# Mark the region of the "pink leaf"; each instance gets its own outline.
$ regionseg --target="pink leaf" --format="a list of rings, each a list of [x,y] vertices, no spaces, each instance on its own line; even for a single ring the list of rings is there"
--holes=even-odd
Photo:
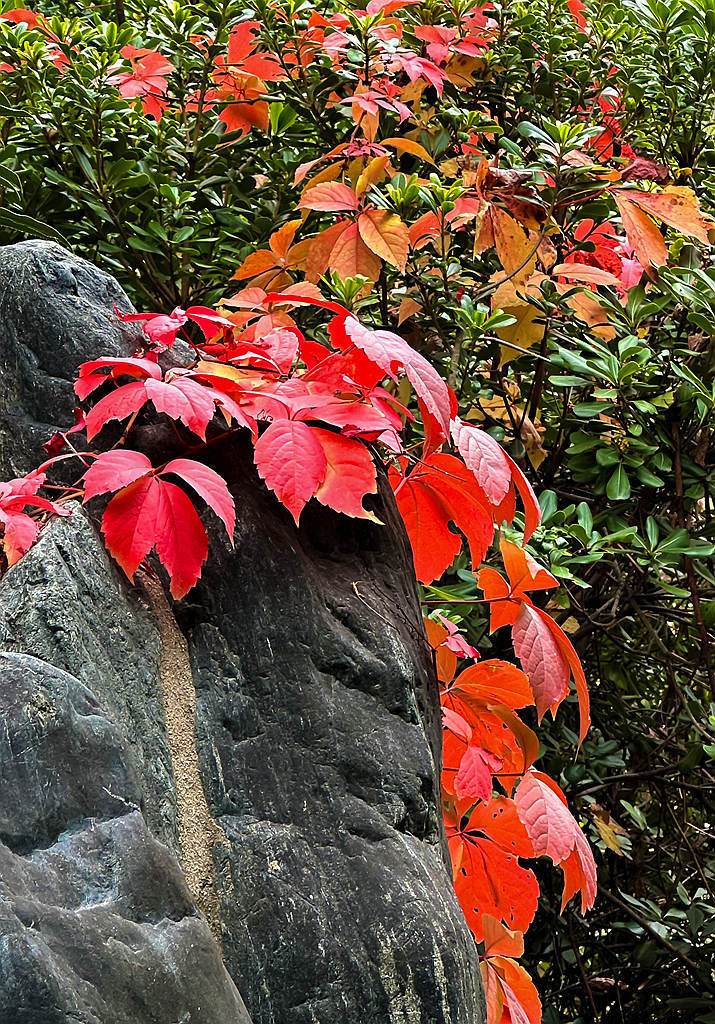
[[[498,771],[502,766],[502,760],[476,745],[469,745],[461,759],[459,770],[454,781],[454,789],[456,796],[460,799],[468,798],[487,801],[491,799],[492,793],[492,773]]]
[[[571,883],[571,896],[576,890],[573,886],[575,872],[577,879],[577,886],[582,892],[582,905],[584,910],[593,905],[596,892],[596,867],[590,847],[578,824],[569,811],[563,794],[555,782],[542,773],[530,769],[521,780],[516,788],[515,799],[518,814],[534,846],[535,856],[549,856],[555,864],[568,863],[568,868],[564,868],[566,884]]]
[[[457,418],[453,421],[451,429],[453,440],[468,467],[475,477],[490,503],[497,506],[503,501],[508,492],[512,476],[506,454],[497,441],[485,431],[464,423]]]
[[[291,513],[297,525],[305,504],[315,493],[325,478],[328,465],[324,450],[311,428],[305,423],[287,420],[272,422],[254,446],[254,460],[260,476]]]
[[[353,316],[348,316],[343,319],[337,318],[332,321],[330,327],[331,337],[338,347],[344,350],[353,345],[362,351],[389,376],[394,377],[397,370],[402,369],[413,386],[416,393],[431,414],[435,417],[447,437],[449,429],[451,406],[449,388],[431,364],[396,334],[383,330],[372,331],[363,325]]]
[[[512,636],[514,649],[527,676],[533,693],[540,721],[547,710],[556,708],[567,692],[570,673],[568,664],[546,621],[548,617],[530,604],[522,603],[512,627]]]

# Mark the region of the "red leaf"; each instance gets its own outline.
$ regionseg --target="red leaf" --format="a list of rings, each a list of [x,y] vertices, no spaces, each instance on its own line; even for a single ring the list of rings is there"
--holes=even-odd
[[[75,393],[80,400],[84,400],[89,394],[108,379],[116,379],[121,376],[128,376],[140,378],[150,377],[160,380],[163,375],[158,364],[148,359],[134,358],[119,359],[112,357],[102,357],[97,359],[83,363],[79,369],[79,376],[74,385]],[[108,375],[100,371],[109,370]]]
[[[100,494],[118,490],[126,486],[152,470],[152,463],[143,453],[126,449],[117,449],[100,454],[84,475],[82,479],[84,483],[84,503]]]
[[[36,541],[39,529],[38,523],[24,512],[3,508],[0,504],[0,524],[3,528],[1,544],[4,550],[8,566],[16,564],[19,560],[33,545]]]
[[[170,578],[170,591],[176,599],[183,597],[198,579],[208,551],[208,539],[197,513],[187,495],[177,486],[153,476],[143,476],[118,492],[109,503],[103,518],[102,530],[109,551],[131,580],[139,565],[154,547]]]
[[[282,420],[271,423],[255,444],[254,459],[258,472],[267,485],[292,514],[297,525],[306,502],[314,495],[326,476],[328,464],[324,450],[311,427],[299,421]]]
[[[235,327],[234,323],[226,318],[216,313],[216,311],[207,307],[199,306],[193,306],[186,309],[186,316],[194,322],[201,330],[206,340],[209,341],[218,333],[226,330],[233,331]]]
[[[316,499],[323,504],[349,516],[375,520],[375,516],[363,507],[362,501],[366,494],[377,492],[376,470],[371,454],[364,444],[327,430],[313,427],[312,432],[319,442],[325,455],[327,467],[324,479],[315,493]]]
[[[546,621],[559,648],[568,665],[574,680],[579,703],[580,720],[579,739],[579,746],[583,741],[591,723],[590,714],[590,700],[585,675],[579,657],[567,636],[558,624],[548,616]]]
[[[578,824],[569,811],[563,794],[555,782],[540,772],[530,770],[519,783],[516,792],[515,801],[519,817],[525,826],[533,844],[535,856],[549,856],[555,864],[570,863],[564,874],[571,890],[568,897],[564,891],[565,901],[579,889],[582,893],[582,911],[593,906],[596,892],[596,867],[590,847]],[[573,889],[575,875],[577,880],[577,888]]]
[[[413,480],[414,473],[403,479],[394,467],[389,470],[389,479],[394,491],[399,511],[405,525],[412,548],[416,578],[424,583],[430,583],[439,578],[452,562],[463,546],[461,537],[449,529],[449,513],[438,495],[418,477]]]
[[[164,500],[162,520],[159,524],[155,544],[157,555],[169,574],[170,580],[170,592],[175,599],[180,599],[194,586],[201,574],[201,568],[208,552],[208,538],[200,519],[190,499],[178,486],[164,481],[158,481],[163,489]]]
[[[518,465],[508,454],[504,453],[510,468],[515,486],[521,498],[525,514],[524,543],[528,542],[541,521],[542,515],[540,506],[533,490],[528,480]]]
[[[487,914],[517,930],[524,932],[534,918],[540,888],[532,871],[520,867],[517,857],[533,855],[532,845],[518,817],[512,800],[499,796],[487,803],[479,803],[464,823],[461,812],[450,806],[445,811],[445,823],[455,879],[455,890],[470,927],[479,942],[483,937],[481,914]]]
[[[488,801],[492,794],[492,774],[502,767],[502,760],[477,745],[470,744],[462,757],[458,771],[454,781],[454,791],[458,799],[471,798],[469,799]]]
[[[362,351],[388,375],[394,377],[397,370],[401,368],[410,381],[416,393],[443,429],[445,438],[448,434],[451,411],[451,401],[448,387],[431,364],[396,334],[383,330],[372,331],[360,323],[355,317],[350,315],[344,318],[335,318],[330,325],[331,338],[339,349],[344,350],[353,345]]]
[[[449,530],[448,523],[452,520],[468,539],[473,565],[480,564],[493,537],[493,521],[482,499],[482,493],[472,476],[458,459],[450,455],[435,453],[422,461],[410,475],[403,479],[394,467],[388,473],[412,547],[417,577],[421,582],[430,583],[445,571],[461,548],[459,538]]]
[[[569,666],[549,626],[549,617],[540,610],[523,602],[512,627],[512,636],[514,649],[529,680],[534,695],[539,721],[548,709],[554,712],[567,693],[570,674]]]
[[[151,378],[122,386],[100,400],[86,416],[87,436],[89,441],[110,421],[116,419],[122,420],[136,412],[149,400],[157,411],[169,415],[172,419],[179,420],[200,437],[205,440],[206,428],[213,417],[215,410],[215,397],[209,389],[186,377],[177,377],[169,381],[161,381]]]
[[[223,522],[232,543],[235,527],[235,506],[234,501],[223,478],[211,468],[202,463],[182,458],[177,458],[168,463],[161,472],[162,476],[172,473],[178,476],[192,487]]]

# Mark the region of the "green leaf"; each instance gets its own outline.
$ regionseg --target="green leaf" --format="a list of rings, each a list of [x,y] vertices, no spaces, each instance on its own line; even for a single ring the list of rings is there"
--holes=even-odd
[[[52,227],[36,219],[18,212],[6,208],[0,210],[0,225],[25,236],[37,237],[57,242],[68,247],[66,239]]]
[[[613,501],[624,500],[630,497],[631,491],[631,487],[629,479],[623,466],[619,465],[612,474],[606,486],[606,494]]]

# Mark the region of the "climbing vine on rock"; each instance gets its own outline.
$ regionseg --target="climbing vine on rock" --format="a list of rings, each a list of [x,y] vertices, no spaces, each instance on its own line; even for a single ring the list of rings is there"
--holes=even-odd
[[[528,540],[541,514],[527,479],[505,452],[482,430],[459,421],[454,393],[427,361],[394,332],[369,328],[347,309],[302,285],[263,296],[240,331],[232,320],[204,307],[170,314],[116,314],[143,322],[146,349],[134,357],[99,357],[80,366],[74,392],[83,405],[79,423],[90,447],[79,451],[69,431],[48,441],[49,450],[69,447],[86,468],[75,485],[53,501],[39,495],[48,471],[68,454],[53,454],[34,474],[0,485],[0,519],[6,563],[12,565],[36,542],[40,521],[69,513],[69,500],[88,502],[110,495],[101,519],[105,545],[130,579],[153,550],[166,571],[173,598],[182,599],[197,582],[208,551],[208,537],[196,506],[197,498],[217,516],[233,542],[236,503],[224,479],[203,460],[211,446],[241,432],[251,437],[257,472],[298,524],[311,498],[345,515],[378,521],[368,502],[377,490],[378,465],[386,467],[412,545],[419,578],[429,583],[453,561],[466,539],[475,572],[480,568],[497,529],[515,524],[518,493]],[[457,893],[477,942],[491,936],[482,962],[491,1020],[517,1020],[539,1003],[532,984],[512,956],[496,955],[500,949],[514,953],[536,910],[539,888],[534,874],[520,860],[545,855],[564,868],[564,901],[580,890],[584,910],[596,897],[594,857],[555,782],[534,769],[539,740],[515,711],[534,703],[540,716],[559,707],[574,678],[581,708],[581,738],[588,728],[588,696],[580,664],[567,636],[548,614],[533,604],[528,593],[558,584],[523,548],[502,535],[501,552],[507,580],[491,567],[479,570],[478,581],[492,609],[492,628],[511,625],[514,645],[523,670],[500,660],[478,662],[456,674],[457,658],[479,658],[448,621],[425,620],[441,681],[444,724],[444,813]],[[181,454],[157,465],[130,443],[137,426],[160,418],[171,422]],[[403,376],[413,385],[424,419],[425,441],[419,446],[404,446],[403,426],[414,419],[392,392]],[[190,320],[200,329],[189,364],[163,371],[158,360]],[[324,341],[306,337],[294,318],[296,307],[307,304],[330,313]],[[108,435],[117,421],[121,437],[104,451],[92,444]]]

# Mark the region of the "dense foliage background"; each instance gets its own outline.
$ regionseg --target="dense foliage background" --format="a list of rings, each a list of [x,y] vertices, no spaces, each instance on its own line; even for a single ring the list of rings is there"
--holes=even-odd
[[[549,1022],[715,1022],[712,957],[715,929],[715,849],[712,842],[715,741],[715,601],[713,495],[715,460],[715,277],[707,247],[686,233],[661,229],[668,245],[668,264],[644,274],[627,243],[617,207],[604,190],[610,181],[637,181],[645,189],[671,184],[693,188],[705,213],[715,212],[715,0],[529,1],[486,5],[427,0],[397,13],[406,30],[468,15],[485,40],[444,83],[444,95],[424,80],[414,85],[410,118],[403,125],[399,108],[381,108],[381,139],[398,135],[416,144],[393,152],[402,173],[374,184],[373,202],[412,225],[426,213],[442,217],[442,235],[426,249],[417,244],[405,268],[386,265],[348,280],[323,267],[322,290],[397,329],[441,368],[458,393],[462,418],[485,426],[524,468],[545,512],[531,549],[563,584],[557,617],[582,656],[591,689],[593,727],[574,761],[575,712],[542,727],[545,768],[559,781],[599,849],[599,894],[594,912],[583,918],[570,906],[561,918],[557,892],[540,908],[527,950]],[[313,17],[344,11],[340,4],[201,2],[117,2],[113,4],[45,3],[46,31],[18,12],[0,22],[2,241],[44,231],[115,274],[141,309],[217,303],[249,283],[280,288],[305,262],[304,250],[253,283],[243,260],[297,213],[299,167],[354,139],[353,106],[339,102],[346,82],[356,83],[373,44],[346,7],[344,63],[337,69],[326,56],[318,72],[302,64],[296,36]],[[545,276],[521,295],[495,297],[498,260],[492,250],[479,251],[473,230],[443,229],[464,191],[462,176],[484,157],[502,174],[492,188],[506,209],[531,209],[545,265],[568,261],[613,272],[624,286],[597,283],[586,318],[575,310],[574,289]],[[260,23],[260,44],[296,73],[237,96],[215,79],[215,60],[226,52],[231,28],[250,17]],[[497,654],[474,578],[458,560],[439,583],[425,588],[426,605],[451,617],[482,654]],[[131,93],[127,45],[162,53],[148,91]],[[311,211],[306,235],[335,220]],[[542,892],[553,891],[554,877],[543,871]],[[251,61],[250,47],[234,59]]]

